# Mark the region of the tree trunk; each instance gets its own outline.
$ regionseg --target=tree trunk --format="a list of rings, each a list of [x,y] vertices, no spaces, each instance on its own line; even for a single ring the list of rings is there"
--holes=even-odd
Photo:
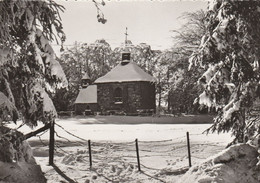
[[[170,90],[168,93],[168,113],[171,113],[170,109],[171,111],[171,102],[170,98],[171,100]]]
[[[161,103],[161,87],[160,76],[160,72],[159,74],[158,87],[159,87],[158,90],[159,90],[158,93],[159,94],[158,101],[158,111],[160,115]]]
[[[245,109],[240,109],[239,123],[239,127],[237,137],[236,136],[238,143],[244,143],[248,140],[246,138],[245,140],[245,136],[244,132],[245,134],[244,130],[246,126],[245,119]]]

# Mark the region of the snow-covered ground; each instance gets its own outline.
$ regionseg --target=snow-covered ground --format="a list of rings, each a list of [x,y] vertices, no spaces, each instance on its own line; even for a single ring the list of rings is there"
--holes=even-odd
[[[186,132],[190,132],[190,137],[192,160],[193,165],[224,149],[225,145],[231,141],[230,134],[202,134],[202,132],[208,128],[211,124],[170,124],[171,121],[177,121],[172,117],[164,120],[161,118],[125,117],[88,117],[81,118],[57,119],[55,129],[57,133],[56,140],[56,146],[55,163],[58,169],[64,173],[63,177],[67,176],[67,181],[84,183],[87,182],[167,182],[177,180],[184,173],[188,166]],[[47,178],[49,183],[59,182],[65,179],[56,172],[53,167],[48,166],[48,144],[49,132],[43,134],[40,138],[36,137],[29,139],[30,144],[34,150],[34,155],[37,161],[41,166]],[[92,146],[92,156],[93,162],[92,169],[89,168],[89,159],[87,142],[79,139],[68,133],[71,133],[81,138],[86,140],[90,139]],[[137,166],[135,140],[137,137],[139,141],[139,149],[142,172],[139,172]],[[25,133],[31,132],[30,128],[23,126],[19,130]],[[187,117],[187,122],[191,119]],[[139,120],[141,124],[137,124]]]
[[[140,117],[118,116],[101,116],[99,117],[71,118],[65,119],[57,119],[56,123],[72,133],[86,139],[102,141],[132,141],[136,139],[143,140],[153,141],[174,139],[185,136],[187,131],[192,135],[194,140],[202,140],[206,137],[209,141],[220,140],[220,138],[225,141],[229,135],[227,134],[217,135],[219,134],[212,134],[206,135],[201,133],[211,126],[209,123],[205,124],[199,124],[199,123],[203,123],[211,118],[203,116],[171,117]],[[73,141],[78,139],[66,133],[63,129],[56,125],[55,130],[60,136],[68,138]],[[25,125],[18,129],[24,133],[28,133],[32,131],[32,129]],[[42,134],[41,139],[46,140],[49,138],[49,134],[47,133],[43,135]],[[37,129],[43,126],[41,123],[37,128]],[[14,125],[9,125],[14,128]],[[33,139],[39,139],[34,137]],[[198,123],[198,124],[193,124],[194,123]]]

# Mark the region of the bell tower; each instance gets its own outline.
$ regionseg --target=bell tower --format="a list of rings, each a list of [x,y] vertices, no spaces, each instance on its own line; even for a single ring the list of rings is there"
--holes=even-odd
[[[131,54],[129,49],[128,46],[128,42],[127,37],[129,34],[128,35],[127,31],[128,30],[126,26],[125,39],[125,41],[124,48],[122,52],[122,60],[121,64],[124,65],[128,64],[129,63],[131,58]]]
[[[85,73],[81,80],[81,87],[84,88],[85,88],[90,85],[91,81],[89,76],[86,71]]]

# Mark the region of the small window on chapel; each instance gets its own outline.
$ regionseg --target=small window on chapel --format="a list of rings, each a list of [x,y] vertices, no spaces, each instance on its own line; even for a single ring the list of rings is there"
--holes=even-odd
[[[114,90],[114,98],[115,104],[122,104],[123,103],[122,96],[122,89],[118,87]]]
[[[123,61],[126,60],[130,61],[130,53],[122,53],[122,59]]]

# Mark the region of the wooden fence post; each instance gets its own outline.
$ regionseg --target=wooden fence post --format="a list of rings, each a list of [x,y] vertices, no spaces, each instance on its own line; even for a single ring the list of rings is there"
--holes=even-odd
[[[89,160],[90,168],[92,168],[92,159],[91,146],[91,142],[92,141],[88,140],[88,144],[89,154]]]
[[[137,160],[138,166],[138,170],[141,171],[140,161],[139,152],[138,143],[138,139],[135,140],[136,148]]]
[[[189,133],[189,132],[186,133],[187,137],[187,144],[188,152],[189,166],[189,167],[193,166],[191,164],[191,159],[190,146]]]
[[[54,157],[54,148],[55,142],[54,135],[55,131],[54,128],[55,124],[55,120],[54,119],[51,123],[50,121],[50,131],[49,146],[49,165],[53,166],[51,165],[55,164],[53,163]]]

